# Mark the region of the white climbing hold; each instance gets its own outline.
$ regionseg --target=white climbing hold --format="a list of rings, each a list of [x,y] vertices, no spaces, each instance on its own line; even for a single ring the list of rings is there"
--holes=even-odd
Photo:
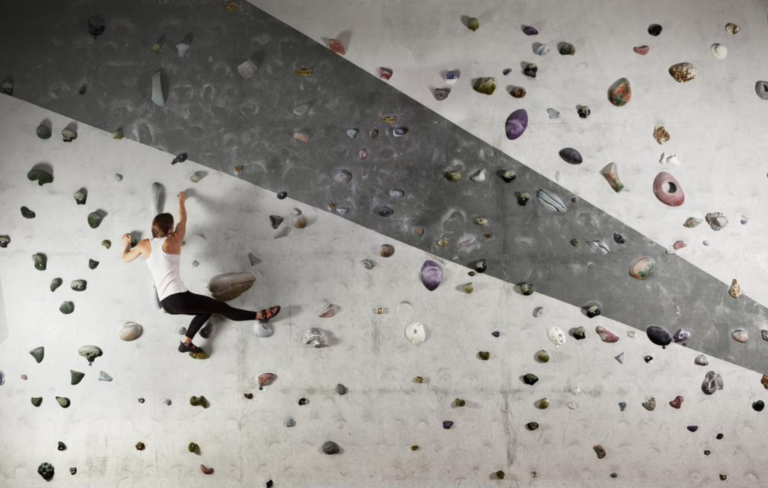
[[[160,107],[164,107],[166,103],[165,94],[165,88],[163,82],[162,70],[158,70],[153,73],[152,78],[152,93],[151,98],[154,104]]]
[[[272,336],[274,332],[271,326],[267,324],[260,322],[256,322],[253,327],[254,333],[257,337],[264,338]]]
[[[566,338],[565,334],[561,328],[555,326],[547,328],[547,335],[551,342],[557,347],[558,347],[566,342]]]
[[[249,79],[253,77],[258,71],[258,66],[249,58],[242,62],[237,68],[238,73],[241,77],[245,79]]]
[[[415,322],[406,326],[405,333],[407,339],[412,343],[417,346],[424,342],[426,338],[426,332],[423,324],[419,322]]]

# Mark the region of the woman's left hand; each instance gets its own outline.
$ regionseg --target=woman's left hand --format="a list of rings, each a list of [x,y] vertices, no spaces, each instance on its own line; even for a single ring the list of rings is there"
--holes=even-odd
[[[125,246],[130,246],[132,243],[132,238],[130,234],[128,233],[122,235],[122,241],[123,242]]]

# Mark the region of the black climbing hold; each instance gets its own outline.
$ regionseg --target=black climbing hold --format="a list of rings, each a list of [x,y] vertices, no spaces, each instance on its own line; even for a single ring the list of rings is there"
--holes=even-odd
[[[322,449],[325,454],[330,455],[334,455],[339,453],[340,451],[340,447],[335,442],[331,441],[327,441],[322,445]]]
[[[307,405],[309,402],[309,400],[305,398],[301,398],[298,402],[299,405],[302,406]]]
[[[495,331],[491,333],[492,336],[497,338],[500,337],[500,333],[499,331]]]
[[[626,239],[624,235],[620,233],[616,232],[615,234],[614,232],[614,239],[616,243],[620,244],[624,244],[626,243]]]
[[[646,363],[650,363],[652,362],[654,358],[652,356],[648,355],[646,355],[645,357],[644,355],[644,360]]]
[[[186,161],[188,157],[187,153],[183,152],[183,153],[178,154],[173,160],[171,164],[173,165]]]
[[[277,198],[281,200],[287,198],[288,194],[286,191],[282,191],[277,194]]]
[[[569,241],[572,246],[574,247],[578,247],[579,243],[579,240],[575,238]]]
[[[95,270],[99,265],[99,262],[92,259],[89,259],[89,263],[88,265],[91,270]]]
[[[615,473],[611,473],[610,476],[610,477],[615,479],[616,478],[618,477],[618,474],[614,472]]]
[[[662,327],[658,326],[649,326],[646,330],[649,339],[655,344],[660,346],[665,347],[670,344],[673,340],[672,336],[667,330]]]
[[[342,384],[337,384],[336,388],[336,392],[340,395],[345,395],[348,391],[347,387]]]
[[[591,111],[589,107],[585,106],[579,106],[577,110],[577,112],[580,118],[584,119],[588,118],[591,113]]]
[[[101,16],[95,15],[88,18],[88,31],[90,35],[94,37],[94,39],[101,35],[105,32],[106,26],[105,20]]]
[[[579,326],[579,327],[572,329],[572,333],[573,337],[577,340],[581,340],[586,339],[586,335],[584,326]]]
[[[266,483],[266,488],[272,488],[274,484],[272,480],[268,480]]]
[[[21,210],[21,214],[23,217],[28,219],[32,219],[36,217],[36,213],[25,206],[22,206],[20,210]]]
[[[497,173],[501,179],[507,183],[509,183],[516,179],[516,173],[512,170],[501,170]]]
[[[567,147],[560,150],[559,155],[565,162],[573,165],[577,165],[583,163],[583,158],[579,151],[573,148]]]
[[[704,455],[709,456],[711,453],[711,451],[709,450],[705,450],[704,453]]]
[[[528,63],[525,67],[523,73],[527,76],[534,78],[536,78],[538,69],[537,65],[533,63]]]
[[[83,84],[78,91],[80,95],[84,95],[87,91],[87,85]]]
[[[764,409],[765,405],[765,404],[762,400],[758,400],[752,404],[752,407],[755,411],[760,412]]]
[[[650,35],[655,37],[660,35],[663,29],[662,25],[657,24],[653,24],[648,27],[648,32]]]
[[[720,433],[718,433],[716,437],[718,440],[722,440],[724,438],[724,434]]]
[[[69,470],[71,475],[75,475],[77,472],[77,468],[75,467],[70,467]]]
[[[59,451],[63,451],[67,449],[66,445],[63,442],[59,441],[58,440],[58,444],[57,448]]]
[[[40,465],[38,469],[38,473],[47,481],[51,481],[54,476],[54,467],[49,463],[45,462]]]
[[[538,429],[539,428],[539,424],[535,422],[530,422],[526,424],[526,428],[531,431],[534,431]]]
[[[691,433],[696,432],[698,430],[698,426],[688,426],[687,428]]]
[[[539,378],[535,375],[531,373],[527,373],[523,378],[524,383],[528,385],[533,385],[539,381]]]
[[[283,218],[279,216],[275,215],[270,215],[270,219],[271,225],[274,229],[278,229],[282,222],[283,222]]]
[[[143,404],[145,401],[145,399],[143,398],[139,398],[138,401],[139,403]]]
[[[591,305],[586,308],[586,314],[588,318],[593,318],[598,316],[601,315],[601,311],[597,305]]]
[[[473,265],[474,270],[479,273],[484,273],[487,269],[487,263],[485,259],[483,259],[476,261]]]

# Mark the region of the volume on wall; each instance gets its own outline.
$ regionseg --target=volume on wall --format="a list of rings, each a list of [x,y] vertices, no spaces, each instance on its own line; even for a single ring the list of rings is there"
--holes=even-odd
[[[64,417],[52,417],[44,435],[30,419],[29,388],[43,389],[43,408],[58,408],[56,371],[84,367],[76,352],[83,344],[102,343],[104,367],[115,381],[86,383],[70,387],[73,407],[53,413],[112,423],[127,414],[125,431],[78,429],[56,466],[58,483],[71,463],[81,465],[74,483],[120,479],[139,487],[147,475],[221,484],[250,480],[247,467],[274,442],[272,461],[259,464],[257,482],[359,484],[489,482],[499,469],[518,485],[556,486],[571,478],[576,458],[586,464],[580,480],[645,479],[710,484],[726,471],[746,483],[762,474],[749,467],[760,447],[758,415],[751,406],[762,395],[759,372],[765,369],[760,336],[765,309],[746,296],[731,299],[717,269],[690,262],[634,230],[647,225],[625,213],[625,224],[615,219],[606,197],[594,193],[604,212],[591,205],[592,181],[578,189],[584,176],[563,165],[561,187],[530,169],[572,143],[532,144],[550,122],[545,108],[529,110],[532,127],[516,142],[502,140],[505,117],[495,118],[486,131],[467,122],[473,136],[428,109],[470,104],[482,95],[470,90],[474,76],[466,69],[446,101],[411,98],[244,2],[233,14],[213,4],[205,21],[181,22],[198,15],[199,5],[141,6],[125,12],[100,10],[109,28],[96,41],[83,34],[91,8],[52,5],[39,22],[63,19],[49,29],[58,55],[45,43],[16,41],[26,49],[3,54],[3,65],[12,67],[14,95],[67,117],[4,99],[3,212],[13,218],[0,233],[12,235],[1,279],[10,337],[1,347],[22,365],[34,360],[26,353],[50,336],[42,369],[22,384],[19,367],[3,366],[29,439],[44,458],[65,434]],[[149,187],[160,180],[171,194],[190,186],[195,229],[185,251],[187,284],[202,290],[212,275],[249,269],[259,277],[241,305],[261,308],[278,300],[289,306],[268,345],[232,323],[218,323],[211,360],[192,364],[173,350],[176,329],[185,322],[151,310],[146,270],[120,264],[118,244],[107,252],[99,244],[128,230],[147,232]],[[189,397],[204,392],[214,408],[197,414],[193,431],[207,463],[217,466],[213,481],[189,468],[189,431],[179,429]],[[37,274],[28,256],[46,251],[51,271],[70,280],[88,277],[88,291],[51,296],[48,274]],[[642,332],[651,324],[691,330],[690,349],[654,347]],[[416,350],[403,336],[402,302],[410,302],[427,329],[427,340]],[[295,205],[312,224],[275,241],[268,216],[281,214],[289,226]],[[710,368],[724,376],[727,390],[703,397],[701,381],[707,371],[693,361],[700,351],[709,355]],[[448,276],[436,293],[426,291],[417,273],[427,258],[440,261]],[[324,350],[307,350],[300,340],[310,326],[329,327],[338,343]],[[567,331],[584,324],[588,339],[553,349],[545,330],[552,325]],[[630,197],[661,206],[636,169],[623,174]],[[144,324],[146,334],[128,349],[116,339],[118,326],[129,320]],[[628,276],[629,265],[642,256],[654,257],[659,268],[643,283]],[[242,401],[259,373],[274,369],[279,379],[264,395]],[[162,68],[168,88],[164,109],[151,103],[151,74]],[[23,480],[41,482],[34,471],[42,459],[27,459],[6,451]],[[607,87],[620,73],[585,100],[594,111],[584,124],[600,124]],[[55,182],[38,188],[25,174],[40,161],[52,166]],[[551,215],[536,199],[539,188],[560,196],[569,210]],[[489,445],[456,445],[455,430],[487,433]],[[314,312],[325,299],[341,305],[331,328]],[[612,192],[588,153],[595,142],[580,147],[600,191]],[[318,448],[331,436],[344,448],[341,460],[328,461]],[[255,54],[259,72],[246,82],[238,76],[236,65]],[[673,212],[680,229],[697,197],[683,179],[690,206],[654,212]],[[631,437],[626,429],[647,432],[648,421],[683,433]],[[691,473],[676,473],[671,452],[690,452]],[[53,121],[54,137],[43,144],[33,133],[44,117]],[[616,344],[603,343],[592,331],[595,325],[603,325],[622,337]],[[96,209],[107,213],[96,237],[84,217]],[[59,132],[73,120],[80,123],[77,140],[65,145]],[[759,216],[751,214],[748,228],[734,212],[729,228],[761,229]],[[505,154],[535,145],[542,155],[514,160]],[[161,457],[158,461],[131,449],[140,438]],[[88,208],[75,207],[72,192],[88,186]],[[598,302],[604,315],[590,321],[580,308]],[[465,274],[484,258],[491,277]],[[379,245],[389,243],[398,249],[392,259],[377,256]],[[751,333],[745,345],[730,338],[737,325]],[[596,255],[586,243],[606,241],[612,252]],[[62,317],[57,301],[72,299],[75,312]],[[680,412],[666,404],[678,395],[690,398]],[[520,59],[536,60],[544,71],[555,52],[540,60],[530,51]],[[127,137],[161,151],[110,137],[119,127]],[[532,298],[520,295],[521,281],[537,285]],[[645,111],[635,82],[635,98],[626,109]],[[577,120],[576,108],[561,106],[561,118]],[[538,364],[536,350],[548,348],[552,361]],[[227,439],[240,439],[238,455],[224,448]],[[652,395],[660,400],[658,411],[641,407]],[[20,204],[38,213],[31,221],[19,215]],[[541,381],[529,387],[520,378],[535,372]],[[191,161],[171,166],[171,159],[185,151]],[[352,393],[340,398],[333,387],[344,382]],[[9,38],[25,39],[18,27],[6,26]],[[609,456],[597,460],[592,445],[605,446]],[[511,184],[496,175],[499,170],[517,173]],[[483,168],[488,176],[481,184],[468,179]],[[185,40],[191,45],[182,58],[174,45]],[[518,194],[528,191],[533,201],[520,207]],[[83,391],[100,399],[94,404],[73,394]],[[159,54],[151,49],[161,35],[167,37]],[[487,219],[490,229],[476,229],[476,217]],[[81,446],[96,435],[102,448]],[[451,407],[454,397],[467,399],[466,407]],[[360,262],[365,257],[378,263],[369,271]],[[287,191],[290,199],[278,201],[272,192]],[[247,253],[257,254],[262,262],[252,267]],[[97,270],[86,265],[104,252]],[[306,144],[292,137],[296,132],[310,136]],[[534,434],[525,427],[534,420],[541,425]],[[126,292],[121,276],[138,286]],[[336,472],[340,461],[347,471],[342,481]],[[401,405],[414,405],[400,415],[391,415]],[[543,412],[538,408],[545,397],[553,404]],[[394,128],[408,128],[403,137],[394,138]],[[357,38],[346,39],[350,58]],[[461,182],[448,181],[452,172],[462,173]],[[536,106],[535,84],[526,97]],[[206,176],[194,184],[189,175],[201,172]],[[613,241],[614,232],[626,237],[624,245]],[[535,306],[544,306],[544,316],[533,317]],[[401,73],[393,60],[393,85]],[[639,455],[649,462],[629,468]],[[294,74],[311,67],[311,78]],[[393,465],[404,475],[389,478]],[[488,350],[490,363],[476,358]],[[395,126],[381,119],[398,116]]]

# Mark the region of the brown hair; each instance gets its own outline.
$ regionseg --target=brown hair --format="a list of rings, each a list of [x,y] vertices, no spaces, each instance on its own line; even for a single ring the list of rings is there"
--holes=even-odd
[[[153,219],[152,228],[152,233],[153,237],[157,238],[162,237],[166,237],[173,230],[174,219],[172,215],[168,213],[163,213],[158,215]]]

